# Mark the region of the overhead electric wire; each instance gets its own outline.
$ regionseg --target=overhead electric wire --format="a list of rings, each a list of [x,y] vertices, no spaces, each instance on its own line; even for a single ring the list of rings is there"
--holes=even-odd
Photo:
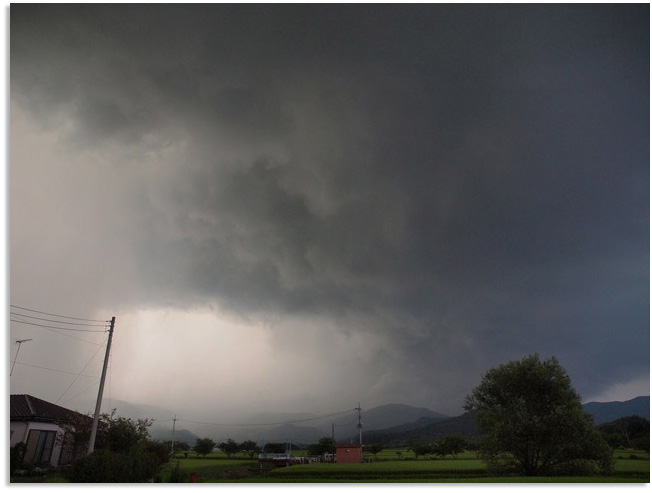
[[[335,425],[341,428],[344,427],[349,426],[357,421],[357,417],[352,420],[345,423],[335,423]]]
[[[73,325],[77,326],[98,327],[107,327],[107,323],[98,324],[94,324],[78,323],[72,322],[62,321],[31,316],[16,312],[10,312],[10,315],[14,315],[19,316],[25,318],[35,319],[36,320],[52,322],[62,324]]]
[[[110,322],[107,320],[90,319],[61,315],[40,311],[19,306],[10,304],[10,307],[31,312],[36,313],[53,316],[61,318],[67,318],[67,319],[84,321],[93,322]]]
[[[50,328],[50,327],[42,325],[38,326],[62,336],[68,337],[74,339],[94,345],[101,346],[105,345],[105,343],[99,343],[80,338],[72,335],[59,332],[61,329],[65,330],[65,327]],[[19,323],[27,323],[27,321],[21,320],[12,320]],[[21,317],[28,317],[27,315],[19,314],[15,313]],[[104,331],[96,331],[99,332],[106,332]],[[38,318],[36,317],[30,317],[33,318]]]
[[[15,363],[18,365],[27,366],[40,369],[51,371],[68,374],[74,375],[78,375],[77,373],[60,370],[45,367],[18,362]],[[90,375],[80,374],[80,376],[91,378],[95,378],[99,379],[100,377],[92,375]]]
[[[270,423],[246,423],[242,424],[226,423],[214,423],[200,422],[181,419],[178,419],[178,421],[182,421],[188,423],[205,425],[220,426],[248,427],[251,426],[267,426],[282,425],[299,423],[309,421],[317,420],[335,416],[349,413],[356,410],[354,409],[351,410],[343,411],[327,415],[291,421]]]
[[[61,396],[55,401],[55,404],[57,404],[70,388],[78,379],[82,372],[86,369],[96,356],[99,352],[102,347],[99,347],[92,356],[86,364],[79,372],[75,378],[68,386]]]
[[[67,337],[74,339],[94,345],[98,346],[105,347],[106,343],[105,342],[101,343],[99,343],[91,341],[67,334],[59,332],[55,329],[46,328],[46,330],[57,333],[59,335]]]
[[[70,397],[61,403],[61,404],[65,404],[69,402],[85,392],[97,386],[97,383],[94,383],[79,392]]]
[[[48,328],[62,330],[74,331],[83,332],[96,332],[94,333],[106,332],[106,330],[79,329],[59,327],[34,323],[30,322],[13,319],[10,319],[11,322],[21,323],[23,324],[30,325],[38,327]]]

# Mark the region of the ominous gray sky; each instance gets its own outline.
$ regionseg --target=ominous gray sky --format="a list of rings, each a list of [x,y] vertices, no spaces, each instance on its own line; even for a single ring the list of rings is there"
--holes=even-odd
[[[443,413],[460,414],[464,397],[492,366],[533,353],[558,357],[584,400],[621,400],[649,393],[649,211],[649,5],[195,5],[12,5],[10,11],[10,118],[9,233],[11,319],[51,325],[31,317],[53,318],[15,307],[87,319],[117,318],[106,397],[162,406],[217,418],[265,410],[327,412],[392,403],[424,406]],[[84,411],[93,409],[103,353],[104,332],[74,332],[11,322],[9,353],[13,361],[17,339],[34,339],[22,345],[10,384],[12,393],[27,393]]]

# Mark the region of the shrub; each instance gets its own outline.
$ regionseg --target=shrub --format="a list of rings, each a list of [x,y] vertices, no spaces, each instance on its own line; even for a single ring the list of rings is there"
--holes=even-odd
[[[22,467],[23,463],[24,456],[26,451],[26,444],[22,442],[18,442],[15,446],[10,448],[10,473],[12,473],[16,470]]]
[[[99,449],[88,455],[79,458],[73,461],[67,475],[71,481],[77,483],[117,483],[129,482],[129,468],[125,454],[113,452],[107,449]]]
[[[188,482],[189,477],[187,473],[182,470],[181,467],[180,461],[176,461],[175,467],[172,469],[169,481],[171,483],[184,483]]]
[[[131,483],[146,482],[153,479],[163,462],[156,452],[149,450],[147,443],[125,452],[114,452],[107,449],[99,449],[88,455],[75,460],[72,464],[68,473],[68,478],[74,483]]]
[[[584,459],[577,459],[561,464],[555,467],[552,472],[552,475],[563,476],[597,476],[601,474],[601,469],[597,461]]]

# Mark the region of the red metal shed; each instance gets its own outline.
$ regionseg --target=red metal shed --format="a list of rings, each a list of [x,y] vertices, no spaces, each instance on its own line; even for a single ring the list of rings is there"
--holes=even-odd
[[[362,444],[335,444],[336,462],[339,463],[361,463],[362,459]]]

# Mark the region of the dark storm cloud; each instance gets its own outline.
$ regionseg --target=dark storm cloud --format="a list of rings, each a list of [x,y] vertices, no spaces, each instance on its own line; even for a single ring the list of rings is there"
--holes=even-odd
[[[123,230],[129,237],[142,290],[138,302],[149,304],[221,302],[238,311],[329,315],[344,324],[362,313],[369,318],[353,329],[387,334],[386,351],[429,381],[423,361],[453,375],[462,360],[471,370],[452,384],[467,389],[487,366],[530,352],[558,355],[585,393],[647,372],[649,357],[649,14],[648,6],[445,6],[42,6],[14,5],[11,10],[12,96],[51,128],[70,120],[69,145],[137,156],[140,149],[164,150],[182,135],[186,145],[178,163],[122,199],[130,213]]]

